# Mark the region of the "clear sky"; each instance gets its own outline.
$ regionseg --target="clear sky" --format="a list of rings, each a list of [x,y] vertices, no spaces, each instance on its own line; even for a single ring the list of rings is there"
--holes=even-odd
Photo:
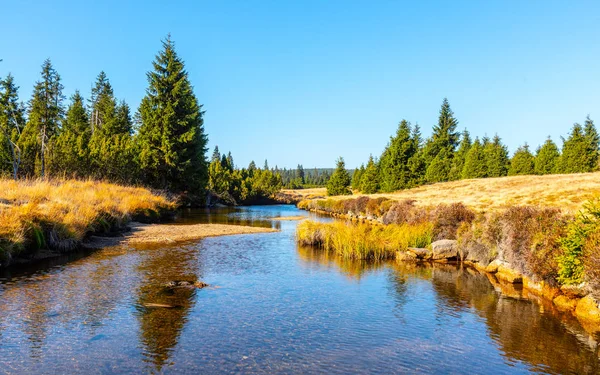
[[[266,158],[272,166],[332,167],[337,156],[343,156],[351,169],[367,159],[370,153],[378,156],[402,118],[421,125],[424,137],[429,135],[443,98],[447,96],[462,128],[468,128],[473,136],[499,134],[512,151],[526,141],[535,148],[549,135],[560,144],[560,135],[566,135],[574,122],[583,122],[587,113],[600,125],[600,1],[592,1],[268,1],[99,1],[0,1],[0,75],[14,74],[22,99],[28,100],[44,59],[50,57],[61,76],[68,96],[78,89],[88,97],[92,82],[102,69],[107,73],[118,99],[125,99],[135,111],[145,92],[147,72],[163,38],[170,32],[185,63],[197,96],[206,111],[205,122],[211,149],[217,144],[222,151],[231,150],[237,165],[245,166],[253,159],[261,166]]]

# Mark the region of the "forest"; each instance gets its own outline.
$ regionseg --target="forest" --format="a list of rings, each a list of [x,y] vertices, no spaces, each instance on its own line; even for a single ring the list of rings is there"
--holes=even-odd
[[[497,134],[490,139],[488,136],[472,139],[467,129],[457,132],[458,123],[447,99],[444,99],[440,110],[438,122],[433,128],[431,137],[423,140],[419,126],[403,120],[399,123],[396,134],[392,136],[378,159],[370,156],[366,164],[363,164],[350,176],[341,157],[337,162],[337,167],[327,185],[329,195],[338,195],[351,194],[353,190],[368,194],[379,192],[391,192],[433,183],[468,179],[522,175],[538,175],[580,173],[599,171],[600,137],[589,115],[583,125],[575,122],[567,137],[563,139],[561,150],[550,137],[533,152],[527,143],[522,144],[510,157],[508,149]]]

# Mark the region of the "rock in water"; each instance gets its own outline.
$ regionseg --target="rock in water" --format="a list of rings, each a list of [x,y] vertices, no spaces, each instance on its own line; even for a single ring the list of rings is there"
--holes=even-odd
[[[432,260],[445,260],[454,259],[458,258],[458,242],[455,240],[440,240],[434,242],[431,244],[432,254]]]

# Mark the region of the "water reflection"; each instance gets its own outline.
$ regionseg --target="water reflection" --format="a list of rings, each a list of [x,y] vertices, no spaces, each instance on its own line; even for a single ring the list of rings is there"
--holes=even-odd
[[[165,284],[171,281],[186,281],[192,284],[200,279],[202,275],[202,266],[198,261],[198,253],[194,247],[188,247],[173,251],[158,251],[145,258],[137,268],[137,272],[141,275],[142,279],[137,292],[137,315],[140,326],[140,340],[143,347],[143,353],[159,372],[167,362],[171,352],[178,342],[180,334],[186,322],[189,311],[194,305],[196,289],[191,287],[166,288]]]

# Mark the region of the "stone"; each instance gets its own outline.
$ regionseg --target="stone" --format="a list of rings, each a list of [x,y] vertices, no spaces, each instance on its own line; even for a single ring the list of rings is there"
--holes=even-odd
[[[582,284],[574,285],[564,285],[560,287],[561,292],[570,297],[575,298],[581,298],[587,295],[588,291],[585,283],[580,283]]]
[[[576,316],[580,319],[587,321],[596,322],[600,322],[600,308],[598,307],[598,303],[591,295],[587,295],[579,300],[575,310]]]
[[[398,251],[396,254],[396,260],[400,261],[411,262],[417,262],[417,255],[409,251]]]
[[[414,254],[416,258],[423,259],[430,259],[431,257],[431,251],[425,248],[408,248],[408,252]]]
[[[488,265],[486,268],[486,272],[493,273],[499,272],[498,271],[499,266],[505,266],[508,264],[507,263],[497,259],[488,264]]]
[[[578,299],[569,298],[568,296],[564,295],[560,295],[553,299],[553,301],[557,308],[562,311],[571,311],[575,310],[578,303]]]
[[[497,271],[495,275],[500,280],[510,283],[515,284],[519,284],[523,283],[523,277],[521,274],[514,270],[508,267],[504,266],[499,266]]]
[[[441,240],[433,242],[431,245],[432,253],[432,260],[453,259],[458,258],[458,242],[455,240]]]

